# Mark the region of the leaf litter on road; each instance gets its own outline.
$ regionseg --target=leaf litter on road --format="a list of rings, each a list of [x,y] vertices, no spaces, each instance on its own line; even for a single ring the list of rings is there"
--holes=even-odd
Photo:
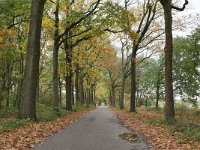
[[[45,138],[55,133],[68,126],[74,122],[79,119],[86,114],[90,110],[85,110],[87,111],[75,112],[71,113],[65,116],[59,118],[53,121],[43,122],[35,122],[16,129],[12,130],[8,132],[0,132],[0,150],[24,150],[29,149],[42,142],[46,139]]]

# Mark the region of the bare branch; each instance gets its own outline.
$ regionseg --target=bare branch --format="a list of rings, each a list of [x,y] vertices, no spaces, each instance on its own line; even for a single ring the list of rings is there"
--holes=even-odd
[[[49,0],[50,2],[55,4],[56,3],[52,0]]]
[[[79,33],[69,36],[68,36],[64,38],[59,42],[59,46],[63,44],[61,43],[63,43],[68,39],[82,35],[82,34],[87,32],[93,28],[91,27]]]
[[[74,22],[67,27],[66,28],[64,32],[59,36],[59,40],[60,39],[70,30],[76,26],[80,23],[85,19],[94,13],[96,9],[100,3],[101,0],[97,0],[97,2],[93,3],[90,7],[89,9],[85,14],[85,15],[78,20]],[[94,6],[93,9],[92,7],[93,5]],[[92,9],[92,11],[91,9],[90,11],[91,7]]]
[[[183,11],[185,9],[186,5],[190,4],[189,3],[188,0],[185,0],[185,2],[182,7],[183,8],[181,8],[171,5],[171,8],[179,11]]]
[[[26,20],[22,20],[18,22],[14,23],[8,27],[6,28],[9,29],[10,29],[16,25],[20,24],[24,22],[29,22],[29,20],[25,19]]]
[[[91,39],[93,36],[89,35],[84,36],[83,38],[79,39],[73,44],[72,43],[72,47],[74,47],[83,41]]]
[[[120,31],[114,30],[108,28],[103,30],[108,32],[115,33],[121,33],[125,31],[123,30],[118,30]]]

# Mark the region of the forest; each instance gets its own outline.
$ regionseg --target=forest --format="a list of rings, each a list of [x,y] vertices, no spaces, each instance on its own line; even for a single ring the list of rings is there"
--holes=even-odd
[[[127,128],[142,134],[155,149],[200,149],[200,29],[199,14],[185,14],[184,12],[192,1],[184,0],[83,0],[0,0],[0,149],[23,149],[30,148],[46,137],[52,134],[78,119],[103,104],[108,106],[111,111],[120,121]],[[22,132],[26,134],[31,131],[39,130],[43,130],[44,135],[37,135],[33,140],[30,134],[27,140],[16,140],[16,132]],[[46,130],[45,126],[50,126]],[[19,134],[25,139],[24,135]]]

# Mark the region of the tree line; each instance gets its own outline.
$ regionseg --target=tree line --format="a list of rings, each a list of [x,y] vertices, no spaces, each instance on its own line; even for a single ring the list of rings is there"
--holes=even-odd
[[[151,0],[145,0],[141,2],[135,3],[129,0],[124,0],[123,3],[119,3],[108,1],[103,2],[99,0],[88,2],[83,1],[57,0],[44,0],[18,1],[9,0],[7,1],[1,1],[1,18],[0,25],[1,29],[0,38],[1,75],[0,104],[9,107],[11,102],[13,106],[19,108],[19,118],[31,118],[37,121],[36,110],[36,103],[41,102],[44,97],[47,104],[51,103],[54,111],[59,112],[63,103],[63,98],[65,98],[64,106],[66,110],[71,111],[74,105],[94,105],[96,102],[98,87],[102,86],[102,82],[106,83],[109,88],[106,95],[110,95],[110,102],[114,107],[116,104],[116,95],[115,91],[118,87],[119,102],[120,108],[124,109],[124,99],[126,90],[130,92],[130,111],[135,113],[137,105],[143,104],[145,99],[146,106],[153,95],[156,95],[156,108],[158,108],[158,102],[161,97],[165,97],[165,115],[167,120],[172,120],[175,118],[174,103],[174,91],[182,96],[185,94],[189,100],[193,102],[197,101],[198,94],[199,72],[197,63],[199,58],[198,43],[195,44],[195,39],[198,34],[198,27],[190,37],[184,38],[175,38],[173,44],[172,29],[173,31],[172,9],[183,11],[188,3],[186,0],[181,8],[173,5],[171,0],[166,1],[162,0],[155,1]],[[120,50],[116,50],[112,43],[114,37],[118,37],[121,46]],[[185,54],[183,47],[191,48],[192,54]],[[156,53],[160,53],[158,60],[149,58]],[[189,58],[193,59],[187,67],[183,65]],[[144,51],[147,51],[148,56],[141,57]],[[184,40],[188,41],[188,45],[181,45]],[[189,73],[184,67],[192,69]],[[191,86],[185,82],[190,79]],[[161,27],[165,22],[165,28]],[[184,58],[184,54],[189,57]],[[164,18],[163,22],[160,20]]]

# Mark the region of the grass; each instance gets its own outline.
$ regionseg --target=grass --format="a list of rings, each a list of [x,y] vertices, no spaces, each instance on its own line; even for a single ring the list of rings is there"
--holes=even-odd
[[[188,140],[190,143],[194,141],[200,142],[200,126],[190,123],[177,120],[178,121],[176,121],[172,124],[168,125],[170,133],[172,134],[176,133],[178,135],[179,139],[179,143],[183,143],[186,140]]]
[[[7,108],[7,107],[3,108],[0,108],[0,117],[6,117],[15,116],[17,112],[17,110],[15,108],[11,107]]]
[[[30,119],[7,119],[9,120],[5,120],[0,123],[0,131],[2,131],[7,132],[19,127],[26,125],[32,122],[31,121]]]
[[[200,110],[195,108],[188,108],[187,106],[183,105],[180,105],[176,106],[176,120],[169,122],[165,120],[160,120],[154,117],[147,119],[145,122],[152,125],[159,126],[165,126],[168,130],[171,135],[172,135],[176,134],[178,137],[179,138],[178,143],[183,143],[186,141],[191,144],[191,143],[196,142],[200,142]],[[150,111],[157,114],[159,111],[160,115],[164,115],[164,111],[162,110],[157,111],[154,109],[149,109],[145,111]]]
[[[12,130],[28,124],[32,122],[30,119],[16,119],[18,114],[16,109],[12,108],[3,108],[1,109],[0,110],[0,115],[1,119],[0,124],[0,131],[8,132]],[[68,114],[72,112],[67,111],[64,109],[60,109],[60,111],[56,113],[56,112],[53,111],[52,107],[47,106],[44,104],[39,104],[38,102],[37,107],[37,117],[38,121],[51,121],[55,120],[60,117],[63,116],[67,115]],[[78,112],[83,111],[86,109],[94,108],[94,106],[90,105],[84,106],[80,106],[74,106],[73,108],[73,112]]]
[[[195,124],[184,121],[178,120],[178,119],[174,121],[169,123],[168,121],[164,120],[159,120],[155,118],[150,118],[145,121],[145,123],[155,126],[164,126],[169,132],[169,134],[174,136],[174,135],[178,136],[178,143],[181,144],[186,143],[184,142],[191,144],[195,142],[200,142],[200,126]]]
[[[38,121],[52,121],[57,119],[60,115],[61,114],[56,114],[51,107],[48,107],[44,104],[37,104],[37,115]]]
[[[158,119],[151,118],[146,121],[146,122],[151,125],[156,125],[154,126],[160,125],[160,121],[156,120]]]

